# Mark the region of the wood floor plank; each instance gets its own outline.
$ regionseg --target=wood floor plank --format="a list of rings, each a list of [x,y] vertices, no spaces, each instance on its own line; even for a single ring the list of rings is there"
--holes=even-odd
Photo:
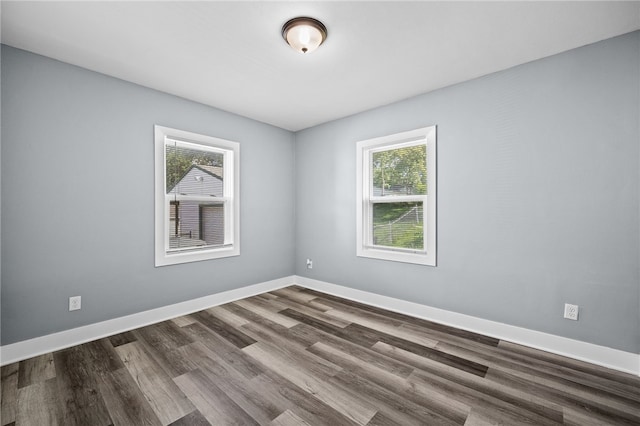
[[[425,333],[417,333],[401,328],[400,325],[392,325],[388,323],[380,321],[375,318],[370,318],[364,317],[351,313],[335,309],[327,311],[327,315],[335,317],[380,332],[418,344],[427,347],[434,348],[438,341],[425,335]]]
[[[509,359],[478,351],[471,351],[447,344],[439,344],[438,349],[469,359],[479,360],[486,363],[490,367],[491,375],[486,379],[499,382],[506,386],[520,386],[530,394],[534,391],[543,398],[550,398],[556,400],[561,399],[571,407],[577,405],[595,412],[603,410],[608,411],[617,416],[619,412],[631,414],[635,411],[633,407],[638,406],[637,402],[610,392],[603,391],[592,385],[586,385],[568,380],[558,373],[554,374],[546,372],[548,368],[537,365],[533,358],[528,365],[525,359],[520,359],[515,362]],[[637,383],[640,387],[640,378]]]
[[[508,402],[457,383],[422,371],[416,371],[408,379],[410,383],[420,384],[426,387],[433,389],[439,393],[446,395],[451,399],[459,401],[472,407],[482,407],[487,408],[499,418],[501,424],[521,424],[544,425],[558,425],[563,423],[548,418],[527,410],[523,408],[520,404],[513,404]]]
[[[117,347],[116,350],[130,374],[134,379],[137,385],[150,403],[152,409],[163,424],[168,424],[182,417],[195,409],[193,405],[157,363],[143,348],[139,342],[132,342]]]
[[[109,371],[108,356],[100,356],[93,351],[88,350],[85,344],[53,353],[56,370],[56,377],[57,393],[62,405],[63,424],[73,426],[84,426],[88,424],[99,426],[107,426],[113,424],[102,396],[98,391],[96,375]],[[99,347],[93,344],[93,350]]]
[[[225,307],[224,305],[212,308],[205,310],[209,313],[213,315],[222,321],[236,328],[240,327],[250,321],[238,315],[237,315]]]
[[[213,425],[197,410],[192,412],[170,424],[169,426],[209,426]]]
[[[200,340],[197,343],[202,345],[217,356],[223,359],[233,366],[235,370],[239,372],[243,377],[250,378],[254,377],[262,373],[263,369],[257,364],[252,361],[248,355],[243,352],[237,347],[210,330],[198,323],[194,323],[184,329]]]
[[[499,348],[519,354],[518,360],[531,363],[531,359],[535,360],[533,364],[547,372],[564,378],[572,382],[589,386],[598,389],[603,392],[612,394],[636,401],[640,404],[640,387],[638,377],[625,373],[612,371],[608,369],[581,361],[568,359],[559,355],[552,354],[539,350],[508,342],[500,342]]]
[[[504,341],[499,341],[499,348],[523,355],[530,359],[532,358],[544,361],[557,367],[566,367],[566,369],[582,372],[586,375],[599,377],[608,380],[607,385],[618,383],[628,386],[627,390],[640,395],[639,377],[631,374],[617,371],[604,367],[578,360],[551,353],[510,342]]]
[[[13,363],[0,367],[1,382],[0,391],[1,389],[0,399],[0,424],[3,426],[8,425],[15,422],[17,405],[18,381],[18,377],[19,363]]]
[[[135,381],[126,369],[123,368],[100,376],[98,386],[114,425],[158,426],[162,425],[149,403]]]
[[[365,327],[360,326],[357,324],[351,324],[345,328],[337,327],[324,321],[316,319],[295,310],[288,309],[280,312],[280,313],[295,319],[302,323],[331,335],[359,344],[366,347],[369,347],[379,340],[380,333],[377,333]]]
[[[239,348],[234,345],[228,340],[223,338],[209,328],[206,327],[196,320],[195,322],[187,326],[183,327],[183,329],[193,340],[201,343],[214,349],[218,352],[222,351],[229,352]]]
[[[499,341],[498,339],[471,332],[453,327],[387,310],[369,305],[310,290],[301,288],[301,291],[317,298],[313,300],[321,303],[323,299],[328,303],[333,302],[332,306],[336,306],[339,310],[341,305],[346,305],[359,310],[368,312],[392,319],[398,321],[404,325],[415,325],[421,328],[430,330],[439,331],[451,336],[458,336],[472,341],[476,341],[491,346],[497,346]]]
[[[461,333],[450,333],[432,326],[425,327],[410,323],[404,323],[399,328],[405,331],[425,336],[427,338],[441,342],[445,342],[450,343],[473,350],[478,347],[482,348],[488,346],[493,348],[497,347],[497,344],[492,344],[494,339],[488,342],[480,338],[473,334],[470,336],[464,334],[469,332]]]
[[[185,328],[181,328],[171,321],[167,321],[151,326],[145,327],[134,332],[137,337],[137,341],[167,374],[171,378],[181,375],[198,367],[192,363],[189,359],[184,357],[180,349],[191,344],[194,341],[185,330]]]
[[[273,291],[270,292],[270,293],[282,298],[286,298],[297,302],[303,304],[305,304],[317,298],[317,296],[302,292],[298,290],[293,287],[287,287]]]
[[[467,416],[468,408],[463,404],[458,404],[447,399],[429,396],[428,400],[423,400],[424,395],[416,396],[416,389],[406,379],[399,377],[384,370],[364,362],[360,359],[320,342],[307,349],[343,367],[344,374],[352,373],[384,388],[388,388],[402,397],[421,405],[424,411],[422,415],[434,424],[461,424]]]
[[[278,312],[274,312],[261,306],[253,301],[243,300],[239,300],[232,303],[234,305],[236,305],[256,313],[261,316],[285,327],[289,328],[298,324],[298,321],[295,320],[282,315]]]
[[[263,309],[271,312],[276,313],[281,310],[286,309],[286,306],[282,304],[282,300],[278,296],[268,293],[264,293],[258,295],[246,298],[241,300],[243,302],[253,303]]]
[[[488,407],[483,407],[474,407],[471,412],[464,425],[465,426],[490,426],[503,425],[507,426],[514,425],[525,425],[536,426],[539,424],[530,419],[520,416],[516,413],[512,413],[507,411],[503,411],[497,410],[490,406]]]
[[[508,370],[513,373],[527,375],[529,379],[547,383],[553,387],[557,387],[564,390],[574,388],[578,390],[586,388],[597,389],[603,394],[620,396],[627,399],[638,401],[638,388],[640,388],[640,379],[623,373],[617,373],[621,380],[612,386],[608,386],[607,379],[599,375],[591,375],[565,365],[578,362],[574,360],[566,361],[563,365],[542,360],[539,356],[533,357],[521,354],[511,350],[505,350],[502,344],[495,348],[482,347],[470,348],[464,348],[454,344],[440,342],[436,347],[440,350],[482,363],[492,367]],[[612,372],[609,377],[617,377]]]
[[[380,353],[359,345],[312,328],[303,323],[290,330],[294,332],[304,328],[309,329],[305,332],[309,336],[307,341],[313,341],[306,347],[310,347],[316,344],[325,344],[353,356],[358,358],[369,365],[376,367],[403,378],[407,377],[413,372],[413,367],[402,362],[396,362],[393,358],[385,356],[380,356]]]
[[[212,381],[200,370],[195,370],[174,379],[175,383],[179,386],[182,391],[197,408],[200,413],[212,424],[237,425],[257,425],[259,424],[244,411],[232,400]]]
[[[287,410],[273,420],[270,424],[273,426],[313,426],[309,423],[308,423],[290,410]]]
[[[287,336],[291,340],[301,347],[306,348],[312,345],[318,341],[318,339],[328,335],[328,334],[320,332],[314,328],[307,325],[308,324],[301,323],[289,329]]]
[[[482,377],[486,372],[488,368],[486,365],[473,361],[435,349],[429,346],[425,346],[414,341],[408,340],[403,337],[397,337],[391,334],[370,329],[359,324],[353,324],[347,328],[351,330],[360,330],[360,335],[366,332],[375,337],[376,342],[383,342],[388,344],[439,362]]]
[[[188,356],[200,365],[199,370],[212,380],[233,402],[257,422],[261,424],[268,424],[271,420],[282,412],[283,408],[274,405],[269,398],[265,398],[262,389],[256,389],[251,380],[253,377],[245,375],[235,364],[233,359],[228,359],[215,353],[199,341],[183,349],[189,351]]]
[[[272,370],[267,370],[265,373],[250,380],[255,389],[259,389],[271,403],[278,407],[281,407],[281,411],[290,410],[294,410],[302,419],[315,426],[354,426],[358,424],[319,399],[311,397],[307,391],[297,386]]]
[[[428,408],[418,404],[411,399],[406,397],[402,392],[397,392],[398,388],[379,385],[361,376],[348,371],[343,371],[332,378],[331,383],[336,384],[341,387],[361,395],[366,395],[368,399],[374,401],[379,412],[374,417],[381,415],[395,424],[404,426],[413,425],[423,425],[426,423],[432,425],[443,425],[462,424],[466,416],[466,408],[460,412],[459,418],[450,418],[442,416]],[[447,412],[451,413],[452,409]],[[372,419],[369,424],[374,420]]]
[[[604,415],[602,413],[569,407],[564,407],[564,424],[570,426],[619,426],[625,424],[635,424],[633,423],[625,423],[608,415]]]
[[[338,301],[337,298],[326,299],[322,298],[318,300],[324,304],[333,307],[328,313],[335,312],[350,316],[366,323],[362,325],[369,326],[368,324],[383,324],[390,327],[398,327],[402,325],[402,321],[397,320],[387,315],[383,315],[377,312],[372,311],[369,307],[346,300]],[[374,328],[372,325],[370,328]]]
[[[137,340],[133,332],[129,331],[121,333],[109,337],[109,341],[110,341],[113,347],[115,347],[128,343],[132,342]]]
[[[339,367],[321,358],[319,358],[305,351],[306,347],[300,347],[296,345],[287,344],[286,339],[269,329],[256,324],[248,324],[242,327],[256,337],[263,344],[271,347],[278,352],[282,352],[282,355],[297,361],[299,363],[304,363],[305,367],[311,372],[320,376],[329,377],[340,371]]]
[[[346,320],[329,315],[325,311],[317,309],[315,307],[308,305],[304,305],[292,300],[286,299],[280,299],[280,303],[285,307],[281,310],[290,309],[304,314],[308,316],[328,323],[338,327],[343,328],[351,324],[351,321]]]
[[[183,327],[191,324],[196,321],[192,318],[188,316],[180,316],[182,317],[173,318],[171,321],[176,325],[179,327]]]
[[[259,362],[306,391],[311,395],[327,404],[358,424],[365,425],[377,411],[376,407],[364,401],[360,398],[331,386],[326,381],[326,377],[318,377],[309,370],[301,372],[289,367],[297,363],[291,358],[269,346],[259,342],[242,349]]]
[[[379,411],[369,422],[367,425],[370,426],[397,426],[404,423],[398,423],[398,421],[394,418],[389,417],[387,413],[384,413]],[[412,424],[411,422],[406,424]],[[422,423],[423,426],[426,423]]]
[[[640,424],[640,406],[636,402],[603,396],[596,391],[565,391],[529,380],[524,379],[516,375],[504,372],[498,369],[491,369],[487,374],[486,379],[502,385],[506,388],[525,389],[529,393],[542,398],[558,401],[557,403],[575,410],[596,415],[603,415],[621,424]]]
[[[251,380],[241,376],[231,367],[223,361],[217,359],[214,361],[203,362],[202,372],[210,378],[225,394],[229,398],[255,421],[260,424],[269,424],[273,418],[277,416],[282,412],[282,408],[274,405],[271,398],[265,398],[263,390],[254,388]]]
[[[116,352],[114,348],[108,339],[101,339],[91,342],[85,343],[76,347],[82,351],[80,355],[89,368],[90,368],[94,375],[100,375],[115,371],[124,367],[122,361]]]
[[[44,381],[35,381],[33,384],[20,388],[18,392],[18,405],[15,423],[24,426],[39,426],[48,425],[52,426],[63,425],[63,415],[57,402],[57,391],[55,378]]]
[[[388,356],[413,366],[423,372],[427,372],[458,384],[501,400],[521,409],[526,410],[558,423],[562,423],[563,415],[562,407],[542,399],[533,397],[525,392],[521,392],[512,388],[508,389],[496,385],[492,382],[453,367],[448,366],[413,353],[380,342],[374,345],[373,349]]]
[[[147,344],[151,346],[159,352],[167,351],[175,349],[193,342],[183,331],[181,328],[171,321],[164,321],[159,323],[137,329],[134,333],[138,338],[143,338]]]
[[[22,388],[39,382],[48,380],[55,377],[55,367],[52,353],[41,355],[19,362],[19,377],[18,388]]]
[[[216,317],[205,311],[202,311],[191,315],[193,318],[206,327],[239,348],[242,348],[255,343],[255,340],[228,324]]]
[[[508,425],[640,425],[640,377],[424,320],[296,286],[291,286],[48,354],[2,367],[0,426],[47,425],[115,426],[120,425],[220,425],[233,424],[341,426],[372,425],[464,425],[469,426]]]

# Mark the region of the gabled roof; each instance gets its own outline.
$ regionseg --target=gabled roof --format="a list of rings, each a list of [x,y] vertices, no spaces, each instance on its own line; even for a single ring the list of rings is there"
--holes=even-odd
[[[185,176],[188,174],[191,169],[196,168],[197,168],[205,172],[218,179],[223,180],[223,167],[219,166],[200,165],[194,164],[189,168],[185,174]],[[184,178],[184,176],[180,179]]]
[[[171,193],[193,169],[197,169],[223,182],[223,166],[214,166],[206,165],[192,164],[185,172],[182,176],[171,189],[167,190],[167,194]]]

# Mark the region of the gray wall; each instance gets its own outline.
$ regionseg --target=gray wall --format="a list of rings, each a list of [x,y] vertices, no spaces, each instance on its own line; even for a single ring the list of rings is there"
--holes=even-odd
[[[2,345],[288,275],[292,273],[441,308],[634,352],[640,352],[639,223],[640,33],[636,32],[293,134],[271,126],[5,46],[2,50],[2,103],[1,188],[2,198],[1,327]],[[157,268],[153,267],[153,123],[241,142],[241,257]],[[433,124],[438,125],[439,201],[438,267],[418,266],[355,257],[355,141]],[[580,304],[580,322],[562,320],[563,302]],[[83,310],[69,313],[66,306],[70,295],[83,295]],[[308,271],[303,262],[308,256],[314,260],[314,269]]]
[[[293,134],[284,130],[6,46],[2,46],[2,290],[2,345],[9,343],[294,274],[294,237]],[[154,267],[154,202],[153,127],[154,123],[241,142],[241,256],[159,268]],[[68,296],[82,295],[82,311],[68,312]]]
[[[639,292],[639,174],[640,33],[636,32],[521,66],[296,133],[296,274],[487,319],[638,353],[640,349]],[[438,267],[419,266],[356,257],[355,141],[434,124],[438,126]],[[580,305],[580,319],[577,323],[562,318],[564,302]],[[315,261],[312,271],[304,267],[307,256]]]

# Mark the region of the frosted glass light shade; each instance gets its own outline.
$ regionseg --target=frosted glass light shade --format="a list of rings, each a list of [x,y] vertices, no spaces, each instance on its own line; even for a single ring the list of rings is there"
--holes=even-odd
[[[293,49],[301,53],[309,53],[317,49],[323,43],[327,36],[327,31],[325,26],[319,21],[313,18],[305,17],[298,17],[292,19],[285,23],[282,29],[282,36]]]

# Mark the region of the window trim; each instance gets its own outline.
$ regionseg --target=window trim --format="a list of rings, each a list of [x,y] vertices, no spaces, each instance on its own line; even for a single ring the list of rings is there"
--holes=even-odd
[[[236,142],[166,127],[154,125],[155,177],[155,267],[177,264],[235,256],[240,255],[240,235],[239,176],[240,144]],[[169,238],[170,204],[166,203],[166,174],[165,165],[166,149],[166,140],[173,140],[185,144],[196,145],[208,151],[221,152],[225,157],[223,184],[223,191],[224,197],[218,200],[224,205],[225,219],[225,245],[200,249],[180,251],[169,251]]]
[[[356,256],[363,257],[432,266],[436,266],[437,228],[437,210],[436,125],[361,141],[356,143],[356,197],[357,206],[356,225]],[[371,194],[372,183],[371,162],[372,153],[381,151],[419,145],[426,144],[427,156],[427,179],[428,191],[426,195],[395,196],[391,197],[375,196]],[[424,250],[417,250],[373,245],[372,216],[372,207],[374,203],[387,202],[405,202],[408,201],[423,201],[424,216]]]

